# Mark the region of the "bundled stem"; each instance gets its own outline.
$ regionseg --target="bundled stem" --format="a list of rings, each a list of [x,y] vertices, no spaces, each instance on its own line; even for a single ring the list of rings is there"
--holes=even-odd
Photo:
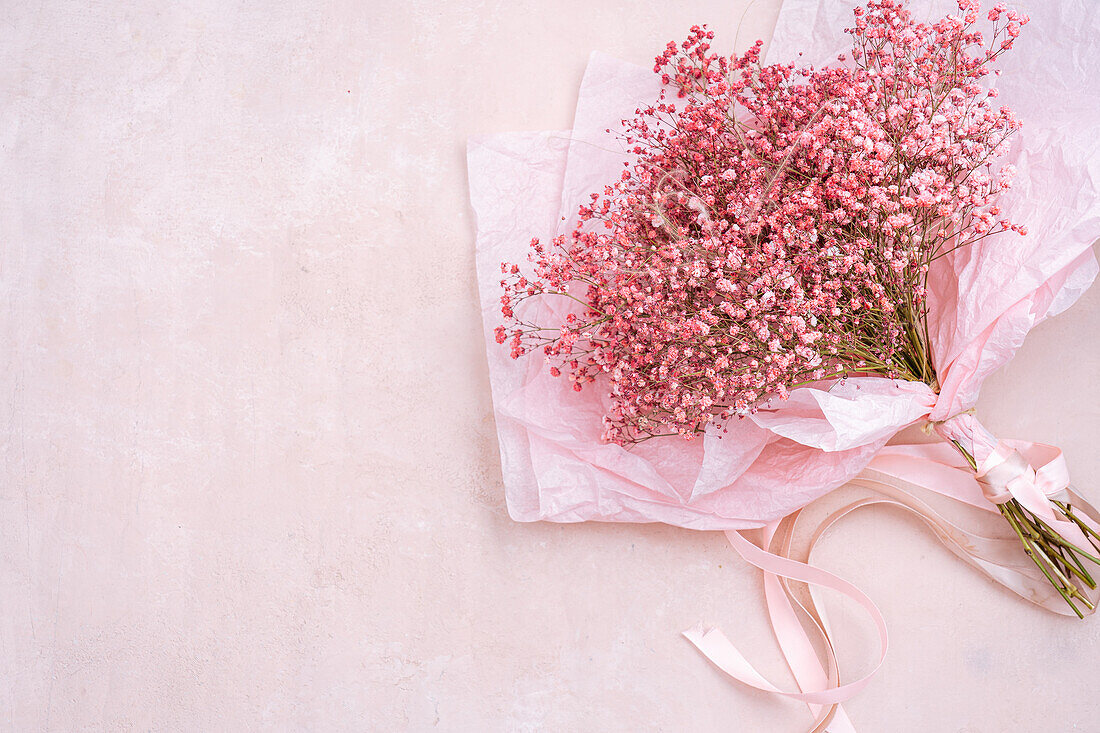
[[[1095,607],[1084,589],[1095,590],[1098,584],[1085,563],[1100,566],[1100,534],[1081,517],[1075,514],[1070,504],[1052,500],[1052,505],[1063,518],[1074,523],[1089,541],[1089,550],[1083,549],[1065,539],[1040,518],[1036,516],[1014,498],[997,506],[1019,539],[1025,553],[1079,618],[1085,618],[1077,604],[1083,605],[1090,613]],[[974,457],[956,441],[951,442],[976,472],[978,468]]]

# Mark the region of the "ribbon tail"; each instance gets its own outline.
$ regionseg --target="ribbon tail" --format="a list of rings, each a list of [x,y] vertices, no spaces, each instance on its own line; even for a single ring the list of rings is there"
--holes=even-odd
[[[770,615],[777,639],[800,688],[798,692],[781,689],[762,676],[719,629],[702,630],[699,626],[683,634],[712,663],[731,677],[754,688],[807,703],[816,716],[811,731],[828,731],[832,733],[854,733],[854,728],[839,704],[855,695],[866,686],[882,663],[888,648],[888,636],[884,618],[871,599],[852,584],[824,570],[759,547],[739,532],[732,531],[725,533],[733,548],[748,562],[764,571]],[[878,662],[868,675],[852,682],[841,685],[831,638],[816,608],[796,603],[806,613],[825,644],[828,658],[828,672],[822,665],[791,602],[790,590],[785,584],[789,579],[835,590],[854,600],[867,610],[879,631],[881,648]],[[773,525],[765,533],[765,542],[770,541],[776,529]],[[789,539],[784,539],[785,551],[789,553]]]
[[[830,638],[823,610],[818,608],[812,593],[808,607],[797,599],[786,580],[770,573],[764,573],[765,599],[775,636],[786,662],[801,690],[821,689],[838,684],[840,677],[836,654]],[[828,731],[832,733],[855,733],[854,727],[839,703],[827,707],[808,702],[809,711],[815,718],[813,731]],[[800,513],[796,512],[782,520],[771,523],[764,528],[762,547],[777,547],[777,554],[791,558],[791,545]],[[805,629],[794,610],[796,605],[812,622],[825,647],[828,669],[823,666]],[[781,633],[779,629],[790,629],[791,633]]]

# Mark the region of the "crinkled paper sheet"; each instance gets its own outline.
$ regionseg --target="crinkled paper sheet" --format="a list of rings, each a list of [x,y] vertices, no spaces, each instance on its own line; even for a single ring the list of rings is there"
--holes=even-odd
[[[846,380],[827,391],[805,388],[748,419],[730,421],[726,435],[712,429],[699,440],[659,439],[628,449],[599,442],[606,397],[596,388],[574,394],[567,380],[551,378],[538,356],[513,361],[492,335],[499,322],[500,261],[525,262],[529,240],[567,232],[580,202],[618,176],[628,156],[612,131],[639,106],[655,99],[660,83],[651,71],[595,52],[581,85],[573,131],[503,134],[471,140],[468,152],[471,199],[478,221],[477,264],[491,381],[509,513],[515,520],[663,522],[695,529],[741,529],[784,516],[841,485],[858,473],[896,431],[923,418],[943,419],[973,406],[983,380],[1012,357],[1033,325],[1069,307],[1094,280],[1098,267],[1090,246],[1100,233],[1100,137],[1093,128],[1100,122],[1100,6],[1077,0],[1028,7],[1032,21],[1002,62],[1001,101],[1015,109],[1024,124],[1008,156],[1019,170],[1014,187],[1001,201],[1012,220],[1029,226],[1028,237],[993,237],[944,258],[930,279],[930,331],[942,386],[940,396],[921,384],[871,378]],[[768,53],[768,61],[789,61],[803,51],[803,61],[826,65],[849,47],[843,28],[851,22],[851,5],[833,0],[785,0]],[[942,1],[910,4],[917,17],[936,18],[955,7]],[[686,30],[669,28],[670,39]]]

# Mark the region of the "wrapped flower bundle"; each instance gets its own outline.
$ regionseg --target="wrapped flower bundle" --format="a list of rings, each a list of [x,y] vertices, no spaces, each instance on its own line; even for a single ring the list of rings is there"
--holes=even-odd
[[[846,49],[826,66],[761,62],[761,43],[730,59],[711,50],[712,33],[696,26],[681,45],[670,43],[655,62],[659,86],[639,81],[638,73],[594,62],[590,97],[636,102],[633,116],[621,120],[619,158],[606,147],[614,120],[598,101],[583,109],[563,161],[550,138],[470,147],[474,207],[479,210],[479,263],[486,292],[495,255],[516,256],[504,240],[519,233],[485,205],[488,174],[516,180],[517,169],[502,169],[502,152],[543,169],[554,159],[565,164],[558,185],[567,231],[529,240],[528,264],[504,257],[497,295],[485,292],[487,326],[523,371],[508,370],[490,354],[511,509],[518,519],[657,521],[725,531],[767,525],[762,549],[728,532],[742,555],[776,576],[839,587],[809,567],[799,571],[784,563],[783,545],[799,508],[854,478],[922,516],[939,537],[975,567],[1038,604],[1079,615],[1093,611],[1100,546],[1096,512],[1069,489],[1063,460],[1056,448],[998,440],[972,414],[981,380],[1011,357],[1028,329],[1069,305],[1097,274],[1089,244],[1100,230],[1089,168],[1100,160],[1093,143],[1076,164],[1061,163],[1062,189],[1069,183],[1089,200],[1075,212],[1024,204],[1010,189],[1017,161],[1030,196],[1042,195],[1044,160],[1065,152],[1048,134],[1037,148],[1015,144],[1021,123],[989,83],[1030,18],[998,4],[981,16],[976,0],[958,0],[958,11],[921,23],[897,0],[872,0],[854,11]],[[922,490],[1001,513],[1007,536],[996,547],[956,534],[920,498]],[[843,696],[808,694],[807,687],[839,689],[828,663],[799,679],[804,698],[813,705],[836,704]],[[937,445],[883,447],[896,431],[921,421],[944,440]],[[689,637],[720,666],[749,683],[723,638]]]

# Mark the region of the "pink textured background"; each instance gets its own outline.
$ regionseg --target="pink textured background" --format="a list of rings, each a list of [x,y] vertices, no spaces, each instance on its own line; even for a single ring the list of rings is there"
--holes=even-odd
[[[0,36],[0,731],[122,730],[784,731],[808,721],[803,708],[729,685],[677,635],[699,620],[720,624],[783,680],[764,621],[759,578],[729,552],[721,536],[653,526],[518,525],[504,511],[473,272],[473,229],[465,185],[464,142],[470,133],[567,127],[588,51],[596,48],[642,64],[694,22],[709,21],[727,49],[747,2],[461,2],[241,4],[200,0],[176,5],[77,3],[8,7]],[[1082,623],[1042,614],[976,576],[909,519],[873,510],[851,519],[828,539],[820,562],[860,584],[882,605],[894,638],[883,673],[848,708],[861,731],[1100,730],[1096,714],[1100,618]],[[1099,496],[1100,290],[1093,290],[1068,313],[1038,328],[1012,365],[988,382],[980,406],[983,420],[999,434],[1061,444],[1080,486]],[[867,661],[874,645],[863,619],[842,605],[833,611],[852,665]],[[750,7],[737,45],[769,35],[778,3],[771,0]]]

